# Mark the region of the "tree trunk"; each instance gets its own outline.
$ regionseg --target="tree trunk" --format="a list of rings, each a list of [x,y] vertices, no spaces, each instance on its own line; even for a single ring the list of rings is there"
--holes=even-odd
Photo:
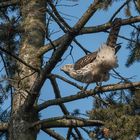
[[[9,139],[12,140],[35,140],[37,136],[38,130],[35,128],[29,128],[32,122],[34,122],[39,119],[38,118],[38,114],[31,105],[27,111],[24,106],[30,101],[26,99],[30,96],[29,92],[38,74],[37,72],[25,65],[19,62],[17,64],[17,68],[13,84],[15,92],[13,96],[12,110],[10,123],[9,132]],[[20,51],[19,52],[19,57],[28,64],[37,69],[41,69],[41,58],[37,56],[37,53],[38,49],[44,45],[45,29],[45,19],[46,17],[45,12],[43,12],[46,7],[46,0],[22,0],[21,3],[21,10],[22,20],[21,27],[23,32],[22,34]]]

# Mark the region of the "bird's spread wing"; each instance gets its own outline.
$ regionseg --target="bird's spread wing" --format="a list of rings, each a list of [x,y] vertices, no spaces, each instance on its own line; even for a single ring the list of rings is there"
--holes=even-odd
[[[86,65],[90,63],[95,60],[97,55],[97,51],[95,52],[94,52],[83,57],[78,60],[74,65],[74,69],[77,70],[82,68]]]

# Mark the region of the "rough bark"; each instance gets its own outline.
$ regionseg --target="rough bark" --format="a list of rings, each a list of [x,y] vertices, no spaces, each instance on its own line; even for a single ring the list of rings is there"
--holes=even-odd
[[[135,82],[131,83],[127,83],[119,84],[115,84],[107,85],[100,87],[97,86],[97,87],[91,90],[87,90],[85,91],[80,87],[72,83],[69,83],[76,87],[80,89],[82,91],[77,94],[64,97],[56,99],[49,100],[44,102],[36,107],[36,110],[40,111],[48,107],[53,105],[57,105],[62,103],[66,103],[72,101],[84,98],[92,96],[96,96],[96,94],[101,93],[107,92],[110,91],[114,91],[124,89],[129,89],[133,88],[138,87],[140,86],[140,82]]]
[[[30,124],[38,120],[38,115],[36,111],[34,110],[32,106],[28,107],[30,109],[26,110],[28,109],[25,110],[24,105],[29,103],[26,103],[31,101],[27,100],[28,96],[30,96],[30,93],[28,92],[31,88],[35,80],[38,75],[38,73],[29,67],[24,64],[20,62],[18,62],[18,68],[14,77],[16,82],[12,83],[12,84],[14,88],[15,92],[13,96],[12,111],[9,130],[9,139],[12,140],[35,140],[37,136],[38,131],[36,128],[30,129],[29,128]],[[43,11],[41,9],[45,8],[46,4],[46,0],[39,1],[41,0],[28,0],[24,1],[24,0],[20,3],[21,7],[22,21],[21,26],[24,30],[24,33],[22,34],[21,49],[20,47],[19,57],[23,59],[22,60],[36,69],[40,69],[41,67],[41,57],[38,57],[36,52],[40,47],[44,45],[45,29],[45,12],[41,12]]]
[[[67,112],[64,105],[63,107],[63,102],[64,103],[84,98],[91,96],[96,96],[99,92],[112,91],[121,89],[125,89],[140,86],[140,82],[110,85],[101,87],[97,87],[92,90],[84,90],[84,88],[73,82],[59,76],[59,77],[55,75],[55,77],[62,79],[72,85],[73,85],[81,90],[78,94],[65,97],[61,98],[56,96],[57,99],[49,100],[39,105],[34,106],[36,100],[40,90],[45,82],[46,78],[50,78],[53,74],[50,74],[57,64],[69,46],[76,36],[83,34],[95,33],[98,32],[105,31],[112,26],[111,20],[105,24],[96,26],[89,27],[85,27],[87,22],[98,9],[102,1],[94,0],[88,9],[79,20],[74,27],[70,27],[62,18],[59,14],[57,10],[53,5],[51,0],[12,0],[14,1],[1,2],[0,7],[7,7],[20,3],[20,11],[22,19],[22,22],[18,29],[22,33],[21,48],[20,46],[19,56],[16,56],[11,53],[0,47],[1,51],[17,60],[17,64],[18,68],[15,73],[13,82],[11,84],[15,92],[12,99],[12,107],[11,118],[9,123],[2,123],[0,126],[0,131],[5,132],[8,128],[9,136],[9,140],[35,140],[37,136],[39,129],[41,129],[51,136],[58,139],[64,139],[58,134],[47,128],[60,127],[69,127],[72,131],[71,126],[75,128],[79,126],[81,127],[86,126],[97,126],[105,124],[99,121],[92,121],[78,120],[65,118],[61,118],[61,120],[39,120],[38,116],[38,112],[50,106],[55,105],[60,105],[63,112]],[[66,30],[65,34],[61,37],[44,46],[44,42],[46,33],[45,22],[46,24],[45,13],[47,12],[46,7],[46,3],[48,3],[52,9],[52,12],[57,18],[53,20],[60,26],[60,22]],[[44,68],[41,71],[42,60],[41,56],[52,49],[55,50]],[[126,25],[132,23],[136,23],[140,21],[140,16],[132,17],[128,19],[123,19],[121,25]],[[59,90],[54,80],[51,84],[55,86],[54,91],[55,93],[60,91]],[[63,114],[69,114],[65,113]]]

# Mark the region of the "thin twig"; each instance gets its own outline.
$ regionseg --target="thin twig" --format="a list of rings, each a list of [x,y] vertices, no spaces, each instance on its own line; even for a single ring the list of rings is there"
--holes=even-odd
[[[61,136],[61,135],[57,133],[53,130],[46,128],[42,128],[42,130],[52,137],[58,140],[65,140],[65,138]]]
[[[90,51],[86,49],[75,39],[73,41],[86,53],[84,54],[92,53]]]
[[[28,64],[24,61],[15,55],[5,49],[1,47],[0,46],[0,50],[5,53],[9,55],[23,64],[28,67],[37,72],[41,71],[40,70],[35,68],[32,66]]]
[[[128,0],[124,2],[116,11],[112,16],[109,21],[110,22],[112,22],[116,15],[121,11],[123,7],[131,1],[132,0]]]
[[[68,83],[69,84],[70,84],[75,87],[81,90],[83,90],[83,87],[74,82],[71,81],[67,79],[66,78],[56,74],[52,74],[48,75],[48,77],[52,75],[52,76],[56,76],[55,77],[64,81]]]
[[[62,24],[57,18],[50,10],[46,8],[45,10],[46,10],[48,14],[52,17],[62,30],[66,33],[66,29],[64,28]]]
[[[68,130],[66,139],[69,140],[72,132],[72,128],[71,126]]]
[[[118,35],[118,37],[126,40],[129,41],[136,43],[136,41],[125,37],[120,35]],[[108,31],[103,31],[106,33],[111,33]]]
[[[54,76],[50,76],[50,78],[49,78],[51,82],[55,95],[55,97],[56,99],[61,98],[60,90],[59,89],[58,85]],[[62,111],[65,115],[68,115],[69,113],[67,109],[63,103],[60,103],[59,105]]]
[[[105,22],[107,23],[95,26],[87,27],[83,27],[80,31],[79,35],[82,34],[87,34],[101,32],[105,31],[110,28],[112,27],[112,23],[110,22]],[[140,16],[137,16],[129,18],[125,19],[122,19],[120,27],[121,26],[128,25],[134,23],[140,22]]]
[[[140,10],[137,5],[137,4],[135,3],[140,1],[133,0],[135,7],[137,10],[139,14],[140,12]]]
[[[49,78],[53,87],[53,88],[55,95],[56,99],[61,98],[61,96],[59,88],[55,78],[57,78],[53,75],[51,76],[49,77],[51,78]],[[64,114],[65,115],[69,115],[69,112],[63,103],[62,103],[59,105],[61,109]],[[78,129],[76,128],[74,128],[76,132],[80,139],[82,137]],[[74,137],[74,134],[73,135]]]
[[[56,16],[60,23],[62,23],[67,30],[71,30],[71,28],[66,22],[60,15],[56,8],[52,3],[51,0],[48,0],[48,2],[49,4],[52,9],[52,10]]]
[[[55,117],[42,120],[40,120],[34,123],[30,126],[31,128],[35,126],[39,126],[38,125],[42,127],[40,128],[46,128],[61,127],[79,127],[94,126],[100,126],[104,125],[104,122],[99,120],[91,120],[72,116],[62,116],[58,117]]]
[[[130,82],[132,81],[128,80],[129,79],[122,76],[114,69],[112,69],[114,73],[118,76],[123,80],[125,81],[123,82]]]
[[[131,26],[137,30],[140,31],[140,27],[139,29],[136,25],[133,24],[130,24],[130,26]]]

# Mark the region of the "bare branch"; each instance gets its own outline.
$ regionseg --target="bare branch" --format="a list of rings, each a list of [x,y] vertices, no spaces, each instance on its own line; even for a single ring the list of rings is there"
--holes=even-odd
[[[107,92],[108,91],[112,91],[124,89],[128,89],[136,87],[140,87],[140,82],[132,82],[134,83],[129,83],[115,84],[107,85],[100,87],[97,86],[95,89],[90,90],[86,91],[82,91],[75,95],[68,96],[61,98],[57,99],[49,100],[43,103],[36,107],[37,110],[40,111],[48,107],[48,106],[57,105],[61,103],[64,103],[80,99],[85,98],[90,96],[94,96],[99,93]]]
[[[61,135],[57,133],[53,130],[46,128],[42,128],[42,130],[52,137],[58,140],[65,140],[65,138],[61,136]]]
[[[66,22],[60,15],[56,8],[52,3],[51,0],[48,0],[48,2],[51,7],[53,11],[60,23],[62,23],[67,30],[70,30],[71,28]]]
[[[51,75],[47,75],[49,76],[47,77],[54,76],[59,79],[60,79],[73,86],[81,90],[85,89],[84,88],[76,83],[73,82],[67,79],[66,78],[56,74],[49,74]]]
[[[13,1],[10,0],[5,2],[0,2],[0,8],[2,8],[15,5],[18,4],[19,0],[11,0]]]
[[[76,35],[87,34],[101,32],[109,32],[105,30],[107,30],[112,27],[112,23],[111,22],[107,22],[107,23],[101,25],[89,27],[83,27],[79,33],[79,34]],[[136,17],[132,17],[127,19],[122,19],[121,25],[123,26],[124,25],[128,25],[134,23],[140,22],[140,16],[134,16]],[[49,45],[46,45],[40,48],[38,52],[38,56],[40,56],[49,51],[53,49],[53,46],[51,44],[47,44]],[[62,41],[63,43],[63,40],[64,36],[63,36],[58,39],[54,41],[51,42],[54,44],[57,48],[58,46]],[[130,41],[130,39],[127,38],[120,35],[118,37],[122,38],[126,40]],[[136,41],[131,40],[132,41],[134,42]]]
[[[64,35],[62,39],[63,39],[63,41],[55,51],[50,59],[47,63],[46,65],[40,74],[40,75],[35,82],[32,88],[31,89],[30,93],[33,95],[29,97],[30,103],[26,105],[28,106],[28,107],[33,105],[38,94],[47,77],[47,74],[49,74],[61,59],[61,58],[74,38],[79,32],[81,29],[88,21],[91,17],[97,10],[99,8],[98,4],[101,3],[96,1],[98,0],[95,0],[90,6],[85,13],[75,25],[71,31]]]
[[[72,132],[72,128],[71,126],[68,130],[66,139],[70,139],[70,138]]]
[[[136,41],[123,36],[119,35],[118,36],[118,37],[123,39],[129,41],[136,43]],[[103,31],[106,33],[111,33],[108,31]]]
[[[128,82],[129,83],[131,81],[127,79],[129,78],[126,78],[120,75],[119,72],[118,72],[114,69],[112,69],[115,74],[119,77],[120,77],[120,80],[121,78],[124,82]]]
[[[64,28],[62,24],[60,21],[61,20],[57,20],[59,19],[51,12],[53,11],[50,11],[50,10],[46,8],[46,10],[48,13],[55,21],[64,32],[66,32],[65,26]]]
[[[56,99],[61,98],[60,90],[59,89],[58,85],[56,81],[56,76],[55,75],[51,75],[49,78],[53,87],[53,88],[55,95]],[[64,114],[65,115],[69,115],[69,112],[63,103],[60,103],[59,105],[61,109]],[[81,135],[78,129],[76,128],[75,127],[75,131],[80,138],[81,136]],[[73,135],[74,135],[74,134],[73,133]]]
[[[110,19],[109,21],[111,22],[115,17],[122,9],[124,6],[128,4],[131,0],[126,0],[116,11]]]
[[[89,51],[85,48],[75,39],[73,41],[86,53],[84,54],[92,53]]]
[[[52,40],[50,44],[49,42],[49,44],[42,47],[38,50],[37,55],[39,58],[41,56],[47,52],[53,49],[55,45],[55,47],[57,47],[62,43],[65,37],[65,35],[64,35],[59,38],[53,41]],[[53,44],[53,45],[52,46],[52,44]]]
[[[52,76],[48,79],[50,79],[55,95],[56,99],[61,98],[60,90],[59,89],[58,85],[54,76]],[[62,111],[65,115],[68,115],[69,113],[67,109],[63,103],[60,103],[59,105]]]
[[[95,33],[104,31],[112,27],[112,23],[111,22],[107,22],[107,23],[101,25],[89,27],[86,27],[82,28],[79,34],[84,34]],[[128,25],[132,23],[135,23],[140,22],[140,16],[134,16],[136,17],[132,17],[127,19],[122,19],[122,21],[121,25]]]
[[[76,34],[78,35],[78,33],[81,29],[91,17],[97,10],[99,7],[97,6],[99,2],[92,2],[94,3],[90,5],[90,6],[85,13],[79,20],[75,25],[70,31],[74,36],[73,35],[73,39]],[[42,55],[53,48],[54,47],[50,44],[49,44],[45,46],[40,48],[40,50],[38,52],[38,56],[41,56]],[[66,35],[63,35],[63,36],[56,40],[52,42],[54,45],[58,47],[58,46],[60,43],[64,44],[63,40],[64,40]],[[59,22],[56,20],[58,24],[61,23]],[[60,25],[59,25],[60,27],[62,26]],[[52,17],[52,14],[51,15]],[[68,46],[68,43],[67,44]]]
[[[28,67],[35,71],[39,72],[39,70],[35,68],[28,64],[24,61],[15,55],[1,47],[0,46],[0,50],[5,53],[9,55],[23,64]]]
[[[73,28],[73,30],[80,31],[88,21],[91,17],[97,10],[99,8],[99,4],[102,3],[98,0],[94,0],[94,1],[89,7],[87,10],[75,25]]]

